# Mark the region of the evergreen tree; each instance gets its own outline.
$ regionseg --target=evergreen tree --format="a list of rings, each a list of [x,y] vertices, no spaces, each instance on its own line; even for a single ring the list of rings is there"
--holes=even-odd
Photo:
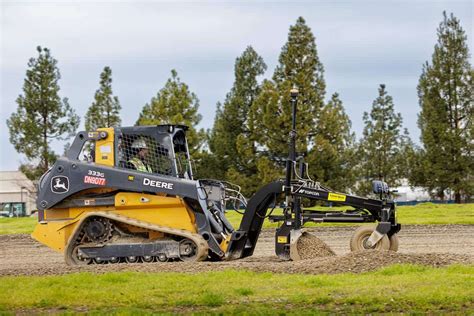
[[[296,149],[299,154],[307,154],[311,150],[316,150],[312,145],[312,137],[315,133],[320,110],[324,103],[325,85],[323,74],[324,70],[317,53],[317,49],[314,35],[301,16],[294,25],[290,27],[287,43],[283,47],[279,59],[279,64],[276,68],[272,80],[265,80],[262,85],[261,92],[252,107],[249,117],[249,124],[253,129],[258,151],[263,154],[260,163],[257,163],[261,175],[267,178],[271,176],[273,179],[283,174],[284,162],[288,155],[288,134],[291,129],[291,114],[290,91],[293,86],[299,88],[299,94],[297,124],[297,138]]]
[[[23,87],[23,94],[19,95],[16,101],[18,105],[17,111],[6,121],[10,134],[10,141],[18,152],[25,155],[27,163],[21,165],[20,169],[29,179],[36,180],[54,163],[56,156],[50,146],[51,140],[65,140],[75,134],[80,120],[68,103],[68,98],[59,98],[59,84],[60,74],[56,61],[51,55],[49,49],[37,46],[38,57],[29,60]]]
[[[145,105],[139,115],[136,125],[180,124],[188,126],[187,136],[190,153],[195,160],[199,152],[205,138],[205,134],[204,130],[198,130],[196,126],[200,121],[202,117],[198,112],[199,105],[199,101],[196,95],[192,92],[186,84],[182,82],[178,76],[177,72],[173,69],[171,72],[171,78],[168,79],[165,85],[150,102]]]
[[[427,166],[426,160],[423,158],[426,154],[423,148],[417,146],[410,142],[408,145],[403,148],[403,153],[400,158],[402,158],[400,162],[405,166],[407,173],[407,178],[411,186],[416,186],[421,187],[425,186],[426,180],[426,176],[429,172]]]
[[[94,101],[87,111],[85,119],[85,127],[87,131],[92,131],[102,127],[120,127],[121,121],[119,114],[121,107],[117,96],[113,96],[112,87],[112,72],[110,67],[105,67],[100,76],[100,88],[95,92]]]
[[[232,89],[227,95],[223,105],[218,104],[218,107],[213,129],[209,141],[210,149],[218,162],[215,168],[215,177],[221,179],[227,179],[236,183],[244,187],[245,193],[251,193],[246,189],[252,181],[246,178],[255,175],[255,156],[243,158],[243,152],[239,152],[238,139],[241,137],[248,138],[250,133],[247,120],[248,112],[261,89],[257,79],[258,76],[263,75],[266,69],[266,65],[263,60],[250,45],[236,60],[234,69],[235,79]]]
[[[321,110],[319,117],[319,121],[316,128],[316,133],[314,141],[314,147],[308,160],[311,170],[317,179],[333,189],[345,192],[351,189],[355,182],[354,162],[355,156],[354,148],[355,144],[355,135],[351,130],[351,122],[348,116],[345,112],[342,102],[339,98],[338,94],[334,93],[329,101]]]
[[[459,20],[451,14],[449,18],[444,11],[444,18],[437,29],[438,39],[437,44],[435,45],[431,63],[424,64],[418,87],[419,102],[421,107],[418,122],[421,132],[421,140],[424,147],[423,156],[425,172],[422,178],[417,178],[418,182],[422,182],[430,191],[435,191],[440,198],[444,198],[444,190],[449,189],[455,192],[455,202],[460,203],[463,195],[468,197],[474,193],[473,174],[474,167],[473,148],[473,123],[474,118],[473,101],[473,77],[474,73],[469,62],[470,58],[466,35],[460,24]]]
[[[393,186],[398,185],[400,179],[407,175],[404,173],[403,166],[399,165],[400,160],[404,159],[402,155],[403,150],[407,145],[407,131],[405,135],[401,135],[402,121],[401,114],[394,111],[394,106],[392,97],[388,95],[386,90],[385,85],[381,84],[379,90],[379,96],[375,99],[370,113],[364,112],[363,119],[365,126],[363,132],[363,137],[359,145],[360,175],[363,179],[359,183],[359,193],[366,194],[371,191],[371,181],[377,179],[381,179]]]

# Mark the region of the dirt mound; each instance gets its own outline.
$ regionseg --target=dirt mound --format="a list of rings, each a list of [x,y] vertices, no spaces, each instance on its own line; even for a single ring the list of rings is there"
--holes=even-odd
[[[343,255],[303,260],[294,262],[280,260],[276,257],[264,257],[231,261],[217,262],[182,262],[127,264],[127,263],[80,266],[71,267],[61,263],[57,263],[49,265],[26,265],[7,268],[0,268],[0,276],[11,275],[54,275],[81,272],[87,272],[100,273],[126,271],[151,272],[175,272],[194,273],[225,270],[229,269],[246,270],[257,272],[291,273],[306,274],[332,274],[349,272],[358,273],[376,270],[382,267],[399,263],[421,264],[426,266],[439,267],[457,263],[466,264],[474,264],[474,257],[451,254],[401,254],[389,251],[382,251],[370,250]]]
[[[368,250],[351,253],[341,256],[316,259],[304,260],[292,263],[286,267],[288,273],[318,274],[325,273],[330,274],[350,272],[355,273],[359,273],[377,270],[383,267],[395,264],[417,264],[434,267],[446,266],[452,264],[470,264],[474,263],[474,256],[468,256],[449,254],[406,254],[387,251]],[[275,273],[280,271],[271,271]]]
[[[301,237],[297,240],[297,250],[302,260],[303,259],[311,259],[330,256],[335,256],[334,251],[325,243],[320,239],[314,235],[307,232],[303,232]]]

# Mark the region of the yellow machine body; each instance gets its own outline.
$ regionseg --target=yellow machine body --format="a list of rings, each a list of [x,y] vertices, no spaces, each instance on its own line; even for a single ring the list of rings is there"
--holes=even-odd
[[[211,251],[215,258],[223,259],[231,238],[232,228],[230,224],[225,227],[222,221],[201,205],[203,194],[208,194],[203,185],[193,180],[192,168],[185,133],[187,127],[179,125],[159,125],[115,128],[100,128],[94,131],[80,131],[69,149],[40,180],[38,199],[38,222],[32,234],[33,238],[56,251],[64,253],[67,264],[82,264],[112,262],[142,262],[174,260],[207,260]],[[221,203],[220,193],[222,186],[214,186],[215,194],[213,203]],[[135,160],[140,161],[146,168],[136,167]],[[212,191],[212,183],[206,189]],[[209,240],[214,248],[210,250]],[[211,200],[205,204],[210,207]],[[220,205],[218,211],[223,212]],[[198,230],[197,217],[200,225]]]
[[[32,237],[42,243],[59,252],[64,252],[70,239],[79,227],[83,219],[93,213],[95,214],[99,213],[122,216],[126,218],[174,229],[184,230],[192,233],[196,233],[196,228],[194,215],[181,198],[175,197],[169,197],[150,194],[121,192],[115,195],[115,202],[114,206],[94,206],[94,199],[86,200],[89,206],[59,209],[59,208],[46,210],[44,221],[38,223],[35,228]],[[148,231],[144,228],[138,227],[129,227],[130,230],[148,232],[150,239],[159,239],[162,235],[158,232]]]

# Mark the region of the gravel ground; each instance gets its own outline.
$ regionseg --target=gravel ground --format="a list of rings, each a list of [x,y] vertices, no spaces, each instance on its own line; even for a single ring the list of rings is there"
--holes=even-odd
[[[80,267],[69,267],[64,263],[63,256],[36,242],[28,235],[0,235],[0,276],[13,275],[51,275],[85,271],[101,273],[111,271],[136,271],[159,272],[165,271],[186,272],[216,271],[226,269],[244,269],[254,271],[264,271],[284,273],[305,273],[310,274],[352,272],[356,273],[374,270],[384,266],[396,263],[411,263],[437,267],[457,263],[474,263],[474,225],[413,225],[403,227],[399,234],[400,242],[400,248],[399,253],[370,251],[350,253],[349,248],[350,237],[355,228],[346,226],[342,227],[324,227],[310,228],[306,230],[316,236],[329,246],[338,256],[330,256],[320,257],[293,262],[280,261],[274,254],[274,229],[262,231],[254,255],[248,258],[234,261],[222,262],[201,262],[195,263],[181,262],[138,264],[93,265]]]

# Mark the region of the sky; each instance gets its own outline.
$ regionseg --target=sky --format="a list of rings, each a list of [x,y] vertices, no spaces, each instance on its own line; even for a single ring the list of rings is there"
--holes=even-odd
[[[217,1],[211,2],[149,1],[0,1],[0,170],[15,170],[24,159],[10,144],[6,121],[17,106],[15,100],[22,91],[28,60],[37,56],[36,46],[49,47],[60,68],[60,96],[68,98],[70,104],[82,118],[80,130],[84,129],[84,116],[99,85],[99,76],[105,65],[112,68],[114,94],[118,96],[122,107],[122,125],[127,126],[135,123],[142,108],[164,85],[172,69],[176,69],[180,77],[199,98],[202,120],[199,127],[212,128],[217,102],[222,102],[232,86],[235,60],[249,44],[263,57],[269,68],[261,79],[272,77],[281,49],[287,39],[289,28],[301,15],[315,34],[319,57],[325,68],[326,100],[337,91],[352,122],[353,129],[359,138],[363,129],[362,114],[370,109],[380,83],[386,84],[388,93],[393,97],[396,111],[400,112],[413,140],[418,143],[420,134],[416,122],[419,109],[416,87],[423,63],[431,58],[436,40],[436,30],[442,19],[443,9],[458,17],[468,37],[468,46],[473,50],[473,1],[336,1]],[[57,153],[61,153],[64,143],[52,144]]]

